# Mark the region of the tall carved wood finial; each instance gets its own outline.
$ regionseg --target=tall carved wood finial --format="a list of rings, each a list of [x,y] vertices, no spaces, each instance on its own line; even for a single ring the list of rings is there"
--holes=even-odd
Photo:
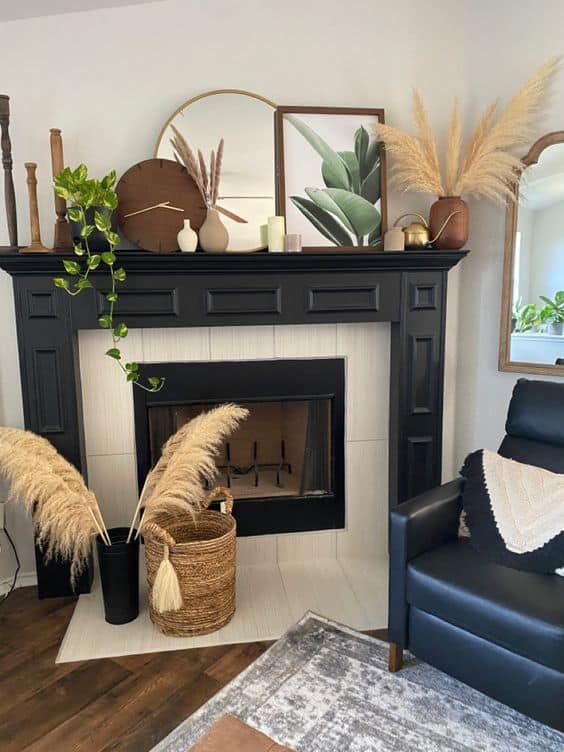
[[[42,245],[41,241],[39,216],[37,194],[37,181],[36,174],[37,164],[32,162],[26,162],[25,166],[27,173],[27,182],[29,198],[31,234],[31,243],[28,247],[21,249],[21,252],[48,252],[51,250]]]
[[[67,208],[65,199],[55,194],[55,209],[57,216],[54,232],[54,241],[53,250],[59,251],[68,250],[72,250],[74,244],[73,240],[71,227],[66,216]],[[52,169],[53,179],[64,169],[63,147],[62,138],[60,129],[52,128],[50,131],[50,138]]]
[[[8,95],[0,95],[0,119],[2,160],[4,172],[4,187],[9,243],[12,248],[17,248],[18,240],[16,207],[15,194],[12,173],[12,166],[11,143],[9,135],[9,118],[10,114],[9,99]]]

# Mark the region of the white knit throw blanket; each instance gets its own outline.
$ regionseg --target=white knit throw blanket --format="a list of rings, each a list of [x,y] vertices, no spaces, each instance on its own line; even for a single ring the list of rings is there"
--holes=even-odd
[[[564,530],[564,475],[553,473],[544,469],[524,464],[505,458],[490,450],[483,450],[483,460],[484,476],[490,499],[492,510],[498,530],[508,550],[518,554],[530,552],[543,546]]]

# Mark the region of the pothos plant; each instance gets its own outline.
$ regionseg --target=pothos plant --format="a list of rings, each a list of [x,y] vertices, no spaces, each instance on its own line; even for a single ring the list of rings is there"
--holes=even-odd
[[[157,392],[164,386],[164,377],[149,376],[146,384],[141,381],[138,362],[123,362],[120,343],[128,334],[128,326],[124,321],[114,321],[115,306],[118,300],[118,285],[126,281],[126,270],[121,266],[117,266],[116,249],[120,240],[119,235],[112,230],[111,216],[118,204],[118,197],[113,188],[116,182],[116,172],[112,171],[100,180],[89,178],[87,167],[82,163],[74,170],[65,167],[55,178],[54,183],[55,192],[69,203],[68,218],[80,226],[80,240],[74,244],[73,252],[77,259],[64,259],[63,264],[68,277],[56,277],[53,281],[56,287],[63,289],[68,295],[75,296],[93,286],[89,276],[101,266],[107,267],[112,288],[104,295],[108,304],[107,308],[97,320],[101,328],[109,330],[112,340],[112,345],[105,354],[117,363],[129,382],[148,392]],[[101,252],[91,248],[89,239],[96,228],[106,240],[109,250]]]

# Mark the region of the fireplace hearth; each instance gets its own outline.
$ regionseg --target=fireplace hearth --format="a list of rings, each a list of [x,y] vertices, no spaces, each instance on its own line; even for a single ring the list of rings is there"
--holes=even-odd
[[[139,488],[143,485],[147,473],[159,458],[162,445],[183,424],[201,412],[223,402],[236,402],[249,408],[249,417],[232,439],[223,446],[219,460],[218,484],[229,486],[236,500],[234,512],[239,536],[308,531],[343,528],[345,519],[344,422],[345,404],[345,361],[341,358],[202,362],[154,363],[141,366],[141,374],[157,372],[166,379],[164,388],[155,395],[138,389],[134,394],[135,432]]]

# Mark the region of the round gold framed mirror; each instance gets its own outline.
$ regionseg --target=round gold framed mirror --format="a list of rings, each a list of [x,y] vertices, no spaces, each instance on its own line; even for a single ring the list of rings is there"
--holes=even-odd
[[[275,214],[275,164],[274,123],[275,103],[265,97],[248,91],[233,89],[222,89],[205,92],[189,99],[176,109],[163,126],[156,143],[154,157],[176,159],[171,140],[174,136],[173,126],[181,133],[195,155],[200,151],[209,165],[211,150],[217,150],[220,139],[224,139],[222,173],[217,206],[222,213],[221,219],[229,233],[228,251],[253,251],[265,248],[264,226],[268,217]],[[228,215],[237,216],[239,222]]]
[[[526,165],[520,180],[514,187],[515,200],[507,204],[499,354],[499,371],[564,376],[564,130],[546,134],[534,144],[522,161]]]

